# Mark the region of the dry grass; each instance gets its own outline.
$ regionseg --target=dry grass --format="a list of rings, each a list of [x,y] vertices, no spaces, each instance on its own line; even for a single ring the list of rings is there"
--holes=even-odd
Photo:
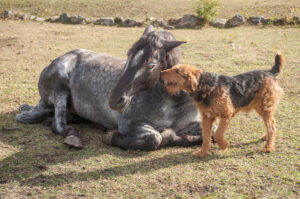
[[[45,16],[58,15],[64,12],[82,15],[88,17],[99,17],[116,16],[131,17],[137,19],[144,19],[148,16],[165,18],[165,19],[181,17],[184,14],[191,13],[195,13],[198,1],[196,0],[137,0],[71,0],[73,1],[65,0],[0,0],[0,10],[8,9],[12,9],[26,12],[40,16]],[[222,4],[219,16],[228,18],[235,14],[241,13],[240,14],[252,16],[263,15],[266,17],[291,16],[295,15],[300,15],[300,4],[299,0],[262,0],[222,0]]]
[[[225,30],[210,28],[199,30],[172,30],[177,39],[188,41],[182,48],[184,53],[182,63],[198,65],[209,71],[232,75],[254,69],[266,69],[272,67],[277,49],[285,55],[287,63],[280,77],[280,84],[285,92],[276,115],[278,131],[278,136],[275,153],[263,154],[259,152],[263,145],[258,139],[264,132],[263,122],[255,113],[241,114],[234,118],[228,131],[228,139],[231,145],[225,154],[221,154],[215,145],[211,151],[211,154],[201,161],[190,154],[197,148],[169,148],[153,152],[133,151],[124,151],[114,147],[105,146],[100,142],[101,131],[89,125],[76,126],[81,130],[85,148],[79,151],[70,149],[62,144],[63,138],[53,134],[48,127],[40,125],[27,125],[17,124],[13,118],[20,103],[35,104],[39,99],[37,84],[40,71],[56,57],[72,49],[85,48],[118,56],[125,57],[126,51],[143,32],[142,28],[110,28],[88,25],[70,25],[9,21],[0,21],[0,126],[19,127],[20,131],[0,131],[0,198],[197,198],[201,197],[212,198],[299,198],[300,182],[300,158],[299,153],[300,133],[300,88],[299,27],[269,27],[265,28],[253,27],[243,27]]]

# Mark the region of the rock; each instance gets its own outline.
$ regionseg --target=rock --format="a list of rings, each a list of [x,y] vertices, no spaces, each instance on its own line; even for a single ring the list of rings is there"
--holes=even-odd
[[[282,25],[280,26],[288,24],[287,17],[284,17],[273,21],[273,24],[276,25]]]
[[[60,17],[58,16],[53,16],[51,17],[50,17],[49,21],[52,23],[60,22]]]
[[[168,21],[168,25],[173,26],[175,26],[177,21],[177,19],[169,19]]]
[[[153,17],[147,17],[146,19],[147,23],[149,20],[150,22],[155,21],[155,18]]]
[[[113,18],[111,17],[103,17],[105,18],[100,18],[99,23],[102,25],[108,26],[112,26],[115,25],[115,22]]]
[[[243,24],[244,24],[245,20],[243,16],[241,15],[235,15],[234,17],[228,20],[225,26],[226,28],[230,28],[239,26]]]
[[[170,25],[166,25],[165,27],[164,25],[164,29],[168,30],[172,30],[176,28],[175,27]]]
[[[262,24],[265,25],[270,25],[271,23],[271,19],[269,18],[262,18],[261,21]]]
[[[137,22],[136,26],[138,27],[142,27],[144,24],[145,26],[144,22]]]
[[[299,21],[300,18],[297,16],[293,16],[293,21]]]
[[[199,25],[201,25],[201,20],[199,18],[194,15],[188,14],[185,15],[181,18],[176,21],[175,26],[177,28],[194,28]]]
[[[41,17],[37,18],[36,17],[35,21],[42,22],[46,21],[45,20],[45,18]]]
[[[224,28],[226,24],[227,20],[223,18],[218,18],[210,22],[210,25],[214,27],[220,28]]]
[[[120,16],[117,17],[116,16],[114,20],[115,24],[121,24],[124,20],[124,18]]]
[[[93,18],[87,18],[86,21],[86,23],[91,23],[96,24],[97,23],[97,19]]]
[[[77,15],[73,16],[71,16],[70,19],[70,23],[75,24],[77,24],[86,23],[86,19],[81,16]]]
[[[129,19],[125,19],[120,25],[124,27],[133,27],[137,25],[137,22],[135,20]]]
[[[62,13],[60,16],[60,21],[63,23],[70,23],[70,18],[71,18],[68,13]]]
[[[30,19],[31,20],[35,20],[36,18],[36,16],[32,16],[34,15],[30,16],[29,20]]]
[[[9,18],[14,16],[14,12],[11,10],[5,10],[2,15],[3,15],[3,18]]]
[[[265,18],[262,16],[253,16],[255,17],[250,17],[248,21],[249,23],[253,25],[257,25],[261,23],[261,19],[262,20]]]
[[[27,14],[23,14],[19,16],[20,21],[21,20],[25,20],[29,19],[29,15]]]
[[[159,18],[153,21],[152,22],[151,24],[155,27],[163,27],[164,29],[171,30],[175,28],[175,27],[168,24],[168,22],[161,18]]]

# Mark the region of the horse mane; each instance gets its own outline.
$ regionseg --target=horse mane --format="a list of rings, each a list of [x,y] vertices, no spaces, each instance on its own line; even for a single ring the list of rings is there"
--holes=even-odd
[[[159,49],[163,47],[163,42],[167,40],[168,41],[174,41],[176,40],[174,36],[169,32],[163,31],[154,31],[150,33],[142,36],[138,41],[134,43],[132,47],[128,50],[127,55],[128,56],[131,54],[133,54],[137,53],[140,49],[145,48],[146,52],[144,57],[148,57],[150,53],[154,51],[155,49]],[[175,65],[179,64],[180,56],[180,49],[181,48],[177,47],[167,52],[166,59],[166,64],[163,69],[164,70],[172,67]]]

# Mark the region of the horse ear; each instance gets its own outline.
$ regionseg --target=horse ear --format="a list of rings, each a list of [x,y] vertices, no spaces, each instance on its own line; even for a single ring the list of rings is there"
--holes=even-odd
[[[174,48],[175,48],[184,43],[187,43],[184,41],[165,41],[163,45],[164,48],[166,52],[167,52],[173,49]]]
[[[144,31],[143,35],[146,35],[154,31],[154,29],[153,25],[149,25]]]

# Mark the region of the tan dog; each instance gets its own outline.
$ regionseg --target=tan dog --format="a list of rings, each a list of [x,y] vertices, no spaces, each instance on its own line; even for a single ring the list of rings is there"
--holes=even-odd
[[[178,65],[161,73],[161,79],[169,93],[173,95],[182,90],[191,94],[202,116],[203,143],[200,151],[194,152],[193,155],[200,157],[206,156],[211,146],[212,126],[217,117],[221,119],[217,131],[213,136],[220,149],[225,151],[229,144],[225,137],[225,133],[230,121],[235,114],[240,111],[249,111],[254,109],[261,116],[264,121],[267,133],[261,138],[267,142],[261,152],[272,152],[276,137],[275,121],[273,117],[276,107],[283,92],[279,86],[277,80],[277,76],[283,68],[284,57],[278,52],[275,58],[275,64],[271,70],[257,70],[237,75],[232,77],[228,76],[212,74],[192,66]]]

